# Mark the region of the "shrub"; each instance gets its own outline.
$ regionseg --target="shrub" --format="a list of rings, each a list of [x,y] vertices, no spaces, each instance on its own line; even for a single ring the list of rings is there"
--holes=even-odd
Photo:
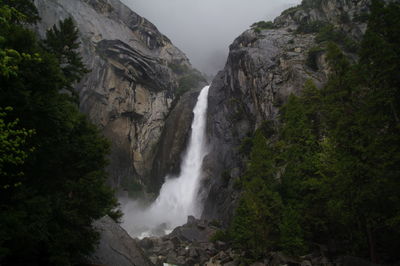
[[[179,82],[176,92],[177,97],[179,97],[191,89],[196,88],[198,87],[200,82],[205,81],[201,74],[195,71],[190,71],[190,72],[179,79],[178,84]]]
[[[324,52],[324,49],[322,47],[318,46],[311,48],[308,52],[306,61],[306,65],[312,69],[313,71],[317,71],[319,69],[318,66],[317,60],[319,55]]]
[[[176,63],[172,63],[170,64],[169,65],[169,66],[174,73],[180,75],[184,74],[190,71],[189,70],[189,69],[187,65]]]
[[[291,15],[298,11],[299,10],[301,10],[301,6],[300,5],[298,6],[292,7],[283,11],[281,14],[282,15]]]
[[[256,33],[260,33],[262,31],[260,30],[272,29],[276,28],[276,27],[272,21],[260,21],[251,25],[251,27]]]
[[[320,8],[323,1],[324,0],[303,0],[301,4],[302,7],[308,9],[318,9]]]
[[[333,25],[328,24],[321,28],[318,33],[315,39],[317,43],[328,42],[333,42],[337,44],[342,46],[345,51],[352,52],[356,52],[358,48],[358,44],[353,40],[346,35],[345,33],[335,29]]]
[[[227,231],[223,230],[218,230],[210,237],[210,241],[212,242],[216,242],[219,241],[228,242],[229,240],[229,235]]]
[[[312,22],[306,21],[302,21],[297,29],[297,33],[316,33],[320,31],[321,29],[327,25],[327,23],[322,21],[310,21]]]

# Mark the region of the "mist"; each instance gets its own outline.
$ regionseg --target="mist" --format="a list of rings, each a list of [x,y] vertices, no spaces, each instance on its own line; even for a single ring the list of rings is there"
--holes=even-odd
[[[292,6],[299,4],[302,0],[121,0],[135,12],[149,20],[180,49],[188,56],[193,66],[208,75],[214,75],[223,68],[228,54],[229,46],[237,36],[247,29],[255,22],[262,20],[272,20],[284,10]]]

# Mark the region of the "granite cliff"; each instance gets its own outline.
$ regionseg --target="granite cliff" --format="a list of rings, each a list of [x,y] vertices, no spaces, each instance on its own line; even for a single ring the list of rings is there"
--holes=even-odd
[[[317,86],[321,86],[326,82],[329,69],[325,60],[323,28],[331,30],[327,36],[338,36],[336,40],[340,46],[352,60],[356,60],[354,50],[366,29],[366,17],[369,1],[363,0],[353,1],[337,0],[317,1],[303,1],[301,5],[286,10],[272,22],[266,23],[256,23],[236,39],[230,47],[230,53],[225,67],[215,78],[210,89],[208,120],[208,138],[211,150],[205,161],[205,170],[208,178],[204,180],[204,190],[207,195],[204,209],[203,218],[222,220],[226,225],[230,221],[240,193],[235,187],[235,183],[242,174],[246,163],[246,156],[241,153],[239,148],[245,139],[250,136],[267,120],[275,121],[279,114],[279,108],[287,99],[290,94],[299,94],[308,79],[312,79]]]
[[[36,0],[35,3],[42,19],[34,28],[43,38],[48,29],[61,20],[71,16],[80,31],[81,52],[85,65],[91,70],[76,87],[80,100],[80,108],[96,124],[101,128],[104,134],[112,143],[109,171],[111,178],[111,185],[116,188],[122,188],[132,193],[144,186],[157,191],[163,180],[164,172],[158,171],[156,176],[151,174],[156,154],[160,154],[157,146],[165,126],[165,121],[182,93],[188,90],[200,87],[204,81],[200,73],[192,68],[188,59],[167,37],[161,34],[153,24],[132,11],[118,0],[78,0],[74,1],[64,0]],[[184,143],[190,123],[188,127],[183,126],[179,129]],[[171,162],[179,160],[179,151],[175,156]],[[195,99],[196,95],[191,94],[184,99],[191,97]],[[174,166],[164,168],[173,170]],[[194,100],[189,102],[194,106]],[[163,161],[164,157],[157,159]]]

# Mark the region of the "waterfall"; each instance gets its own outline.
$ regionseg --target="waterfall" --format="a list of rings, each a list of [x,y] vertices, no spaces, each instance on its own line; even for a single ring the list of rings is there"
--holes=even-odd
[[[161,188],[160,193],[156,200],[149,206],[145,208],[141,208],[139,202],[131,202],[123,206],[124,218],[123,226],[131,236],[140,238],[155,235],[161,235],[167,233],[177,226],[184,224],[188,215],[199,216],[202,209],[198,197],[201,176],[202,174],[202,163],[206,152],[205,137],[206,119],[208,100],[207,102],[209,86],[205,86],[201,91],[198,97],[197,102],[193,110],[194,116],[191,128],[191,134],[187,149],[184,156],[181,164],[180,175],[176,177],[167,176],[165,182]]]

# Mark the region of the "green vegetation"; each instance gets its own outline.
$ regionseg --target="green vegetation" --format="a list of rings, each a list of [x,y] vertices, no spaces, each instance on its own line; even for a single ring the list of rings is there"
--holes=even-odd
[[[316,39],[315,39],[317,43],[334,42],[342,47],[346,51],[356,53],[358,48],[358,43],[348,37],[348,35],[341,31],[337,29],[332,25],[328,23],[320,21],[314,21],[310,22],[306,21],[301,23],[297,29],[297,33],[317,33]]]
[[[199,87],[200,82],[204,82],[205,81],[203,76],[198,72],[193,70],[189,72],[179,79],[179,84],[176,93],[178,97],[182,95],[191,89]]]
[[[258,21],[260,22],[253,23],[251,26],[251,27],[256,33],[260,33],[262,29],[263,30],[272,29],[276,28],[273,22],[271,21]]]
[[[203,82],[207,82],[204,78],[201,73],[196,70],[190,68],[186,65],[180,63],[180,62],[177,62],[169,64],[169,68],[177,75],[179,76],[178,85],[178,87],[175,93],[178,98],[186,92],[190,90],[191,89],[198,88],[200,83]]]
[[[212,242],[223,241],[223,242],[228,240],[229,238],[226,232],[227,231],[222,230],[218,230],[210,237],[210,241]]]
[[[10,122],[5,122],[7,113],[13,110],[10,106],[4,109],[0,108],[0,176],[2,177],[0,187],[0,191],[15,188],[21,185],[20,179],[24,174],[20,168],[25,162],[29,154],[33,152],[34,149],[26,146],[28,139],[34,134],[34,130],[18,129],[18,119]]]
[[[324,51],[325,53],[325,49],[319,46],[315,46],[317,47],[313,47],[308,51],[307,56],[306,63],[304,63],[314,71],[317,71],[318,69],[318,64],[317,60],[320,54],[321,55]]]
[[[128,193],[128,196],[133,199],[138,198],[143,195],[144,189],[143,185],[138,181],[137,181],[132,178],[124,178],[123,177],[121,186],[125,188]]]
[[[317,43],[329,42],[333,42],[341,46],[345,51],[354,53],[357,52],[358,46],[357,42],[356,42],[348,37],[347,34],[335,29],[332,25],[328,24],[321,28],[320,28],[315,40],[316,40]]]
[[[331,71],[329,80],[323,89],[317,89],[311,81],[307,82],[300,96],[290,96],[286,104],[281,108],[280,126],[266,125],[267,130],[257,129],[252,139],[252,146],[245,140],[244,150],[251,149],[246,171],[241,180],[243,193],[232,224],[226,233],[236,248],[245,251],[247,260],[253,261],[265,256],[267,251],[278,249],[288,254],[303,255],[321,245],[334,246],[336,254],[346,254],[369,258],[372,262],[387,263],[395,262],[400,259],[397,248],[400,244],[400,131],[400,82],[398,78],[400,71],[400,39],[399,28],[400,4],[391,3],[384,7],[381,1],[373,1],[367,32],[360,46],[358,63],[352,65],[337,45],[331,42],[326,47]]]
[[[326,46],[332,42],[340,46],[343,50],[347,52],[356,53],[359,48],[359,44],[350,38],[344,33],[338,30],[335,30],[334,26],[330,24],[323,24],[317,23],[318,27],[314,28],[318,33],[315,40],[318,44],[318,46],[313,47],[309,50],[307,54],[306,65],[314,71],[318,71],[318,67],[317,60],[320,55],[326,51]],[[313,28],[312,24],[304,27],[300,26],[298,30],[305,30],[309,29],[309,30]]]
[[[169,66],[175,74],[181,75],[186,73],[189,72],[189,67],[186,65],[179,63],[173,63],[169,64]]]
[[[318,33],[321,29],[327,25],[327,23],[322,21],[310,21],[312,22],[306,21],[302,21],[296,31],[298,33]]]
[[[67,19],[48,31],[46,40],[40,42],[31,30],[27,29],[26,25],[39,19],[32,0],[0,0],[0,203],[0,265],[74,265],[92,251],[99,235],[91,227],[92,222],[106,214],[118,218],[118,212],[113,211],[116,205],[112,192],[105,184],[106,174],[104,169],[107,163],[106,156],[110,146],[96,128],[79,112],[73,92],[73,85],[87,72],[78,53],[77,31],[71,19]]]
[[[178,98],[186,92],[192,89],[197,88],[198,88],[201,82],[206,82],[205,78],[202,75],[199,71],[190,68],[186,65],[183,64],[179,62],[177,62],[169,64],[169,68],[177,75],[179,76],[178,83],[178,87],[175,92],[175,93],[177,97]]]
[[[323,1],[324,0],[302,0],[301,6],[304,8],[309,9],[316,9],[320,8]]]
[[[301,5],[297,5],[299,6],[295,6],[287,9],[282,12],[281,15],[292,15],[298,11],[302,9]]]

